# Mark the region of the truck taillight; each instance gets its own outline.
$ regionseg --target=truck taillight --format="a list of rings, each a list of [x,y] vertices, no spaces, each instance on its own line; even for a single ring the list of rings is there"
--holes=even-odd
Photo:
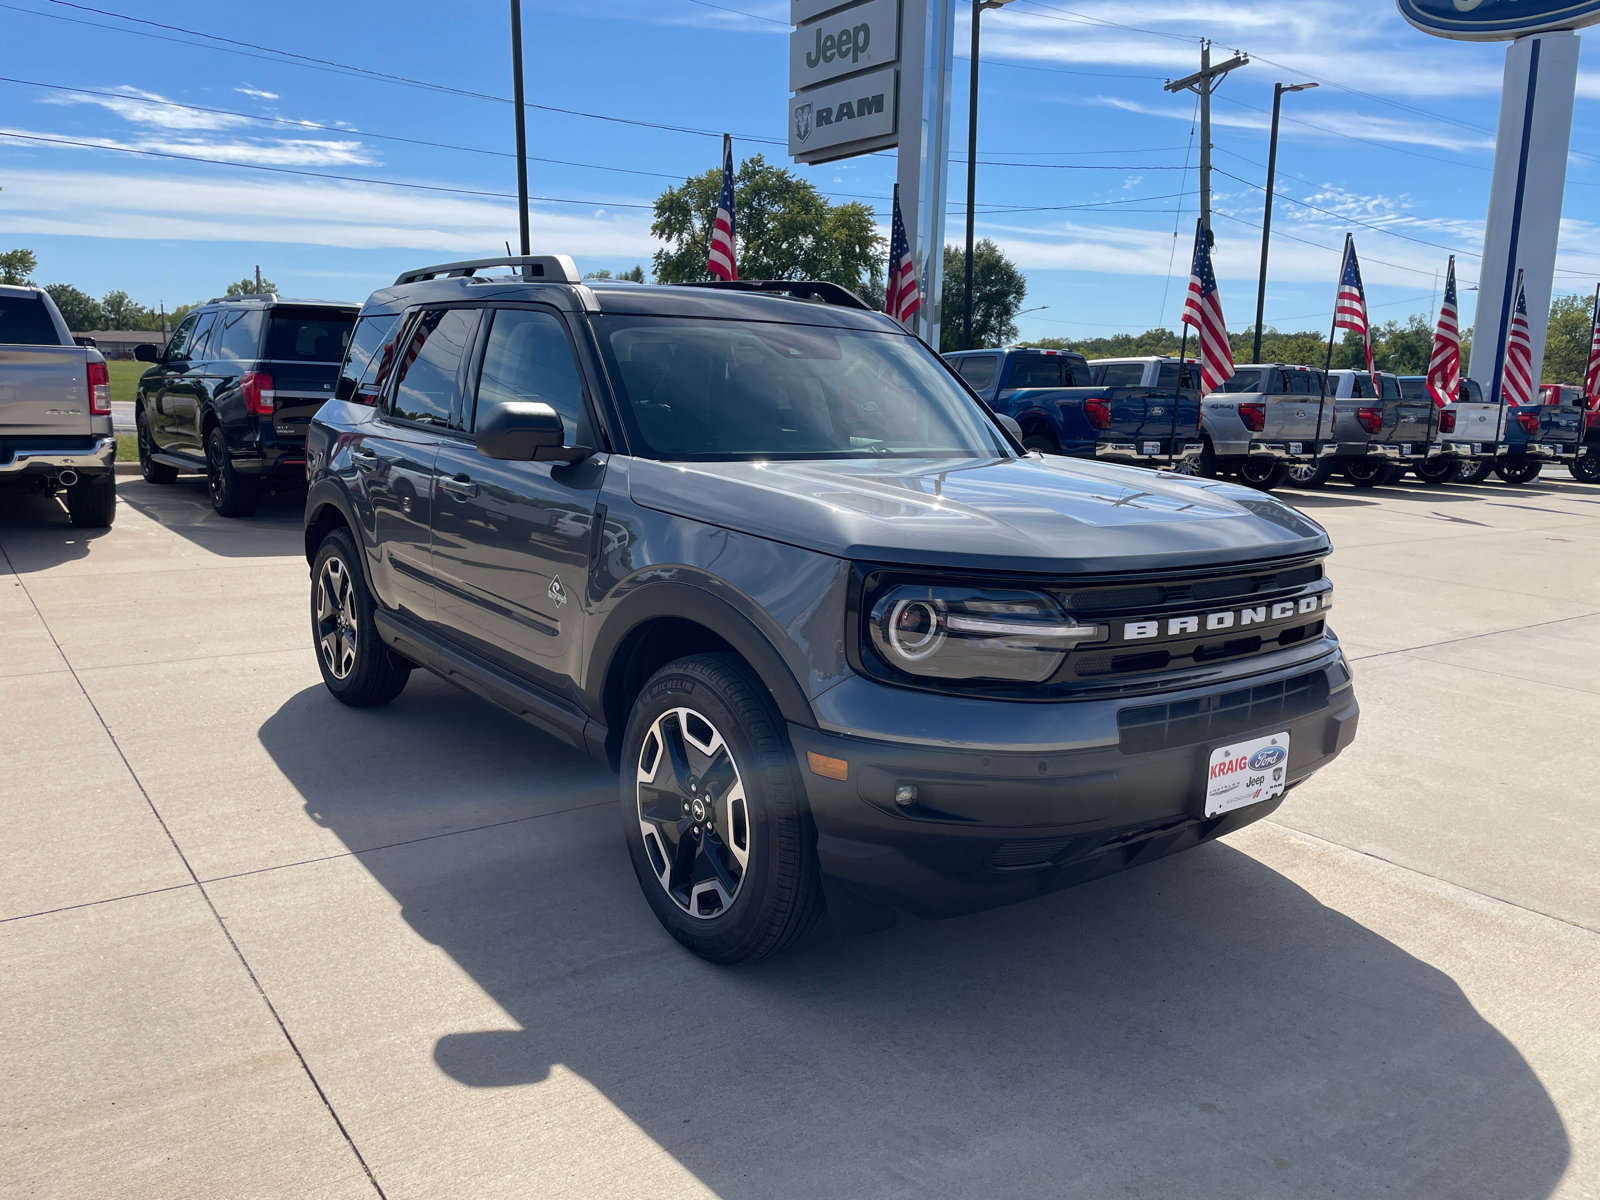
[[[1370,434],[1378,433],[1382,424],[1382,412],[1381,408],[1363,407],[1358,409],[1356,415],[1359,422],[1365,431]]]
[[[247,412],[256,416],[270,415],[274,412],[275,404],[274,380],[270,374],[259,372],[248,372],[241,376],[240,385],[245,402]]]
[[[91,415],[110,415],[111,411],[109,393],[109,370],[104,362],[88,361],[87,366],[89,409]]]
[[[1446,434],[1455,432],[1456,426],[1456,413],[1453,411],[1442,411],[1440,414],[1438,428],[1439,432]]]
[[[1536,435],[1539,431],[1539,417],[1536,411],[1518,411],[1516,418],[1523,431],[1531,436]]]
[[[1085,402],[1085,414],[1091,427],[1097,430],[1103,430],[1109,428],[1111,421],[1110,404],[1106,400],[1091,399]]]
[[[1261,432],[1264,428],[1264,422],[1265,412],[1263,403],[1255,402],[1241,402],[1238,407],[1240,419],[1247,429],[1252,432]]]

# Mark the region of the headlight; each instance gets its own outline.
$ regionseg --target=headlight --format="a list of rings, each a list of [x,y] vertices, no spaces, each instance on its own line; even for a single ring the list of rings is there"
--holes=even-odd
[[[1040,684],[1055,674],[1072,648],[1108,639],[1108,626],[1077,623],[1046,593],[942,586],[893,586],[876,599],[869,616],[870,642],[890,667],[914,675],[954,680],[988,679]]]

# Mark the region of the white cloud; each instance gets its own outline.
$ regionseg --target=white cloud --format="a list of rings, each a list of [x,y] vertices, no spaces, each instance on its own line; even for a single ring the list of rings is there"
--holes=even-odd
[[[383,187],[263,178],[247,180],[176,179],[170,176],[40,170],[8,170],[0,233],[171,240],[311,244],[356,249],[398,248],[465,254],[496,252],[517,227],[514,203],[407,192]],[[647,256],[656,249],[646,210],[625,213],[553,211],[535,204],[531,216],[537,245],[576,256]]]
[[[1445,150],[1494,149],[1494,136],[1477,134],[1450,126],[1343,111],[1318,110],[1313,117],[1303,120],[1284,113],[1279,135],[1299,136],[1311,140],[1328,140],[1347,135],[1379,142],[1431,146]],[[1064,101],[1104,106],[1144,115],[1160,117],[1188,124],[1193,122],[1192,104],[1183,102],[1167,105],[1154,105],[1122,98],[1102,95]],[[1266,131],[1271,123],[1268,114],[1214,107],[1211,116],[1213,126]]]
[[[96,136],[64,135],[56,132],[0,128],[0,143],[64,150],[83,148],[118,149],[191,156],[235,163],[253,163],[276,166],[372,165],[378,162],[359,142],[354,140],[201,138],[195,137],[168,138],[148,136],[131,141]],[[30,138],[45,138],[44,142],[26,140]]]
[[[107,89],[121,94],[115,96],[62,93],[42,98],[41,103],[59,106],[91,105],[105,109],[133,124],[172,130],[218,130],[256,124],[246,118],[177,107],[164,103],[167,97],[128,86]]]
[[[233,89],[238,93],[254,98],[274,100],[279,98],[279,94],[259,89],[249,85]]]

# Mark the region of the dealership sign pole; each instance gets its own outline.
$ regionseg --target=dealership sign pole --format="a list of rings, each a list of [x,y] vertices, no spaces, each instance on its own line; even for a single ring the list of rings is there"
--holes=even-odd
[[[1600,20],[1599,0],[1396,0],[1400,13],[1417,28],[1437,36],[1462,40],[1509,40],[1479,283],[1475,333],[1468,373],[1498,403],[1517,271],[1523,270],[1535,382],[1545,346],[1574,101],[1580,38],[1572,31]]]
[[[926,295],[914,319],[915,331],[931,345],[938,347],[949,144],[955,0],[791,0],[790,97],[788,104],[788,151],[794,160],[809,166],[898,147],[897,184],[910,246]]]

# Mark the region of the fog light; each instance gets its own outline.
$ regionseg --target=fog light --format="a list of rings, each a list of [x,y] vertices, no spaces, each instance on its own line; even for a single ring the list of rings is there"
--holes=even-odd
[[[917,801],[917,788],[913,785],[899,785],[895,791],[894,800],[897,805],[903,807],[909,807]]]

